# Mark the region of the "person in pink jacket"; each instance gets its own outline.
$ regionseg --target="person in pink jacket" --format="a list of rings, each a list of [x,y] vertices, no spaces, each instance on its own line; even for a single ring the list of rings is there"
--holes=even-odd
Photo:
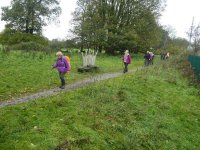
[[[124,69],[123,73],[129,72],[128,71],[128,66],[131,62],[131,57],[128,50],[126,50],[123,57],[124,67]]]
[[[67,61],[65,56],[63,56],[62,51],[61,53],[60,51],[56,53],[57,58],[56,62],[53,66],[53,68],[57,68],[58,72],[59,72],[59,76],[61,81],[61,85],[60,88],[63,89],[65,88],[65,78],[64,78],[66,73],[67,73],[68,70],[69,72],[69,63]]]

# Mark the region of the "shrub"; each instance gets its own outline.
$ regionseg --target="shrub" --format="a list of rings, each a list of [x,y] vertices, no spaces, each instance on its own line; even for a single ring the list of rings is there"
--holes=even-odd
[[[45,46],[41,44],[34,42],[22,42],[18,44],[16,44],[10,47],[10,49],[14,50],[18,50],[33,51],[40,51],[49,52],[52,50],[47,46]]]
[[[33,35],[29,33],[17,32],[14,31],[10,29],[5,29],[0,35],[0,43],[3,45],[13,45],[18,44],[24,42],[33,42],[38,43],[42,45],[47,46],[48,44],[48,39],[42,36],[38,35]]]

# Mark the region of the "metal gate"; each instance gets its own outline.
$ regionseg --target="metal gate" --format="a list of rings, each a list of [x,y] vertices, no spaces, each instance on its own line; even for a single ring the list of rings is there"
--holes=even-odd
[[[193,69],[194,69],[196,73],[200,78],[200,56],[194,56],[190,55],[188,58],[188,60],[191,64]]]

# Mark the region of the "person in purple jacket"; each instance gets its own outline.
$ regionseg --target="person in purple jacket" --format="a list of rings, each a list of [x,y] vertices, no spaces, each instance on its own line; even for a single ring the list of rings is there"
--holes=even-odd
[[[66,73],[67,73],[68,70],[69,72],[69,65],[66,59],[63,55],[62,52],[58,51],[56,54],[57,58],[56,62],[53,66],[53,68],[57,68],[58,72],[59,72],[59,76],[61,81],[61,85],[60,88],[63,89],[65,88],[65,78],[64,78]]]
[[[124,67],[125,65],[124,69],[123,73],[129,72],[128,71],[128,64],[132,63],[131,62],[131,57],[128,50],[126,50],[124,56],[123,57]]]

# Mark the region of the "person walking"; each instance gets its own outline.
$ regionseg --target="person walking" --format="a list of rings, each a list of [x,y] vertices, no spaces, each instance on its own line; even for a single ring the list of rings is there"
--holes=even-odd
[[[154,53],[153,52],[149,52],[150,56],[149,65],[153,65],[154,55]]]
[[[129,72],[128,71],[128,66],[131,62],[131,57],[128,50],[126,50],[123,57],[124,67],[124,69],[123,73]]]
[[[167,52],[165,56],[165,59],[168,59],[169,57],[169,52]]]
[[[52,69],[57,68],[59,75],[61,83],[61,84],[60,88],[63,89],[65,88],[65,75],[67,72],[68,70],[69,72],[69,63],[67,61],[65,56],[62,55],[64,54],[60,51],[59,51],[56,53],[57,59],[55,63],[52,68]]]
[[[144,56],[144,62],[145,60],[144,65],[147,66],[150,64],[150,54],[148,50]]]

